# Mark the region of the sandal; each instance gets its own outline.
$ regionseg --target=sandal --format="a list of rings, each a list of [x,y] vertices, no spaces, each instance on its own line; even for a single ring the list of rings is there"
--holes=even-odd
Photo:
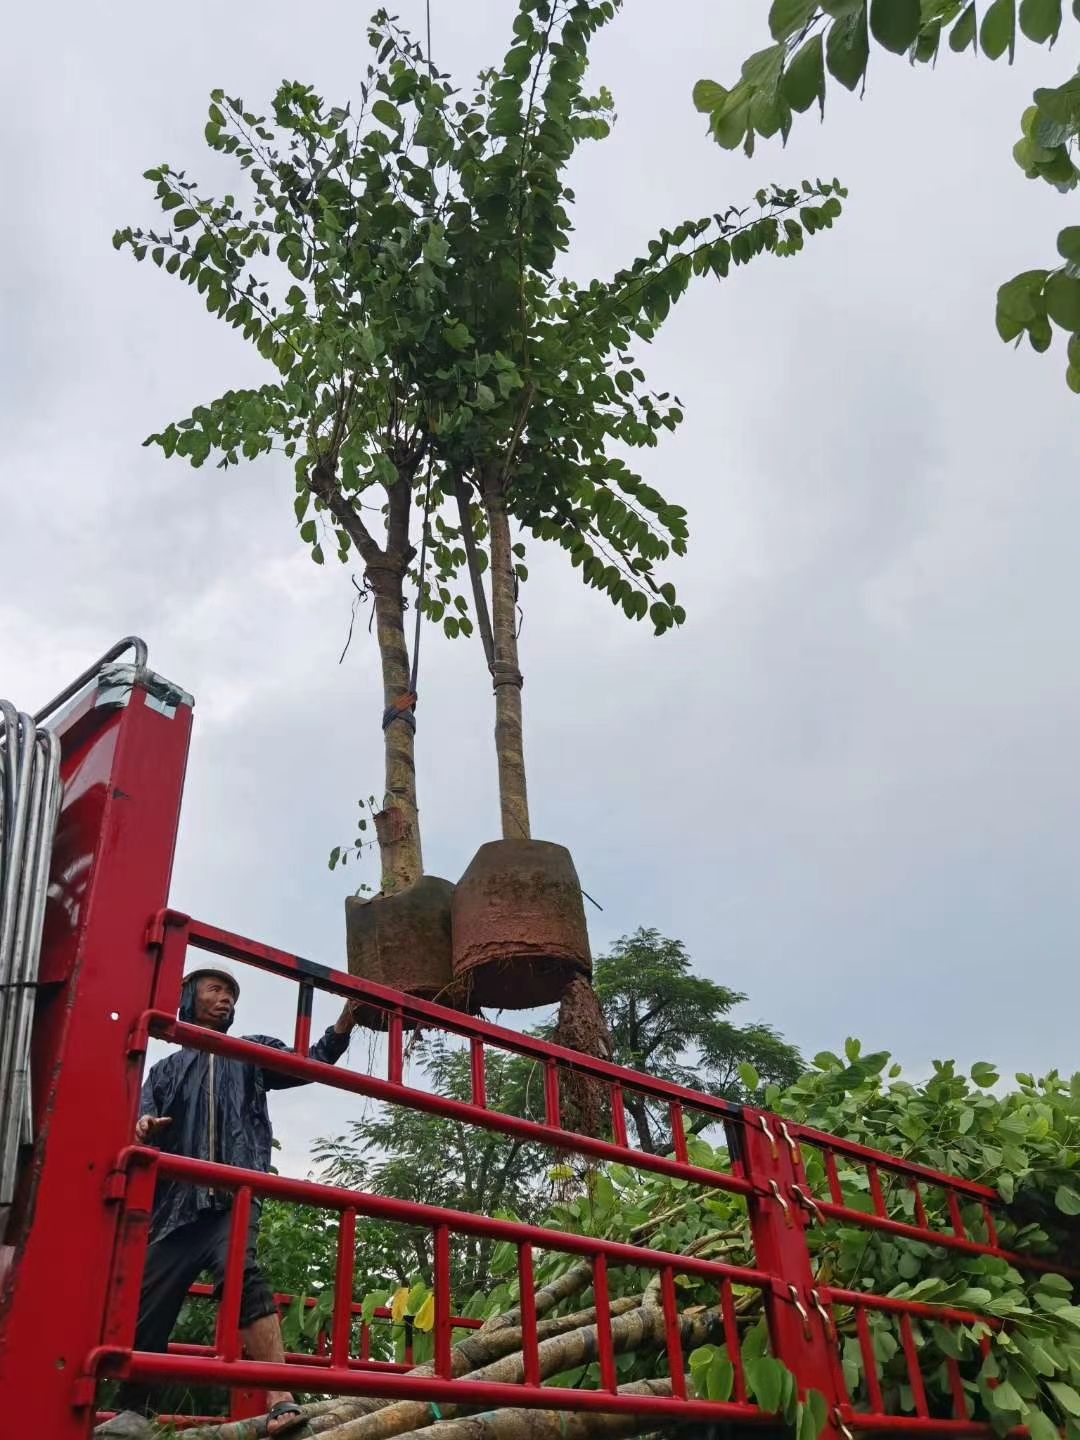
[[[267,1435],[274,1437],[288,1434],[305,1421],[305,1417],[300,1406],[293,1401],[279,1401],[269,1411],[267,1415]],[[289,1423],[280,1426],[276,1429],[271,1430],[270,1426],[289,1417]]]

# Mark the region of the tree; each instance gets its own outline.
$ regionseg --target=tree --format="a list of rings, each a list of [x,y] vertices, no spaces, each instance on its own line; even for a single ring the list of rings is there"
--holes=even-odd
[[[850,1039],[842,1056],[822,1051],[807,1072],[783,1091],[769,1085],[765,1098],[778,1115],[984,1183],[992,1178],[1010,1204],[1022,1188],[1046,1205],[1058,1224],[1047,1228],[1008,1215],[998,1223],[1002,1245],[1037,1255],[1055,1254],[1054,1231],[1080,1213],[1080,1077],[1017,1075],[1014,1089],[999,1095],[995,1067],[979,1062],[966,1077],[953,1062],[936,1062],[927,1082],[912,1084],[884,1051],[867,1055]],[[1038,1440],[1076,1436],[1080,1403],[1080,1314],[1069,1279],[1051,1272],[1020,1270],[991,1259],[829,1221],[807,1230],[817,1282],[839,1289],[860,1289],[978,1311],[1002,1327],[922,1325],[916,1342],[931,1415],[953,1413],[949,1358],[958,1362],[974,1419],[992,1423],[998,1434],[1023,1423]],[[588,1193],[548,1206],[545,1225],[745,1264],[753,1254],[742,1197],[613,1166],[595,1173]],[[310,1406],[314,1427],[329,1440],[384,1440],[407,1434],[430,1440],[559,1440],[569,1429],[576,1440],[656,1431],[657,1417],[563,1416],[505,1409],[459,1422],[457,1406],[405,1402],[341,1399]],[[548,1255],[535,1271],[541,1377],[586,1389],[600,1386],[590,1265]],[[619,1385],[670,1394],[662,1311],[636,1269],[613,1266],[609,1280]],[[454,1374],[497,1381],[522,1378],[521,1331],[513,1251],[495,1260],[495,1280],[480,1309],[488,1324],[453,1348]],[[826,1416],[812,1393],[799,1401],[793,1376],[768,1354],[759,1292],[736,1287],[735,1320],[750,1395],[766,1410],[778,1410],[805,1438],[816,1435]],[[733,1381],[720,1298],[713,1282],[689,1277],[678,1293],[683,1344],[694,1389],[712,1399],[728,1399]],[[903,1345],[894,1317],[876,1313],[869,1320],[885,1407],[894,1415],[912,1412]],[[834,1307],[845,1377],[856,1410],[868,1400],[854,1311]],[[836,1177],[849,1206],[868,1208],[866,1169],[838,1155]],[[922,1197],[930,1222],[948,1231],[952,1219],[945,1194],[927,1185]],[[728,1168],[728,1154],[691,1135],[690,1156],[698,1165]],[[813,1147],[803,1147],[811,1191],[828,1192],[823,1156]],[[914,1219],[914,1196],[886,1186],[886,1205]],[[215,1433],[219,1440],[255,1440],[256,1424],[244,1421]],[[978,1206],[960,1206],[971,1234],[982,1233]]]
[[[330,546],[344,562],[358,554],[373,602],[383,677],[384,796],[375,818],[384,893],[403,888],[423,873],[414,765],[416,648],[410,657],[404,631],[405,579],[416,581],[420,608],[451,637],[472,632],[468,600],[452,588],[465,565],[496,694],[496,743],[504,835],[529,835],[516,638],[516,585],[526,574],[510,522],[564,547],[588,584],[661,633],[684,618],[673,587],[655,574],[660,562],[686,548],[686,513],[643,482],[611,446],[650,447],[683,416],[670,394],[653,395],[631,349],[649,341],[694,277],[721,277],[760,254],[791,255],[839,214],[842,189],[835,183],[758,190],[756,212],[729,209],[663,229],[641,257],[609,279],[578,285],[557,272],[571,232],[565,170],[579,144],[608,134],[612,98],[583,92],[590,42],[619,9],[614,0],[519,0],[511,45],[499,68],[483,72],[470,99],[461,97],[383,10],[373,18],[370,39],[377,52],[356,106],[330,107],[308,86],[286,82],[276,93],[269,121],[220,91],[213,92],[205,133],[210,148],[235,160],[251,201],[205,196],[185,173],[163,164],[145,172],[166,217],[164,230],[123,228],[113,242],[196,287],[210,312],[242,332],[266,360],[272,378],[256,389],[232,390],[147,440],[199,467],[212,456],[222,468],[278,450],[296,466],[296,523],[317,564]],[[482,582],[491,576],[490,621]]]
[[[721,146],[753,153],[756,138],[787,137],[796,115],[818,106],[823,117],[828,75],[851,91],[866,84],[872,40],[884,51],[906,56],[912,63],[936,63],[945,37],[952,52],[980,52],[989,59],[1014,58],[1018,30],[1028,41],[1051,48],[1059,36],[1063,15],[1063,0],[989,0],[981,5],[972,0],[773,0],[768,17],[773,43],[745,60],[738,81],[729,88],[706,79],[695,85],[694,103],[709,116],[709,131]],[[1054,325],[1068,333],[1066,381],[1073,393],[1080,393],[1080,225],[1069,225],[1058,232],[1056,260],[1049,266],[1025,271],[1000,286],[995,321],[1002,341],[1019,343],[1025,333],[1033,349],[1041,353],[1051,346]],[[1021,133],[1012,154],[1028,179],[1042,179],[1063,193],[1075,189],[1080,175],[1075,159],[1080,131],[1080,69],[1061,85],[1039,88],[1021,119]],[[1073,0],[1072,15],[1080,20],[1080,4]]]
[[[736,1025],[725,1018],[730,1010],[747,999],[746,995],[691,972],[691,960],[682,942],[662,937],[655,928],[641,928],[616,942],[609,953],[597,961],[594,981],[612,1039],[617,1063],[693,1088],[741,1102],[759,1099],[763,1083],[785,1087],[795,1081],[804,1069],[799,1052],[767,1024]],[[667,1153],[671,1147],[666,1114],[648,1104],[642,1094],[628,1094],[624,1099],[641,1148],[651,1153]]]

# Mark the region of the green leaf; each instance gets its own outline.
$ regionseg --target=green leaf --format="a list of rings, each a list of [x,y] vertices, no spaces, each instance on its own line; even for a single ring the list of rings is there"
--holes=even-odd
[[[188,228],[197,223],[199,217],[196,211],[192,209],[181,209],[173,217],[172,222],[174,229],[181,230]]]
[[[1056,1189],[1055,1202],[1058,1209],[1063,1213],[1071,1216],[1080,1215],[1080,1195],[1077,1191],[1066,1185],[1061,1185]]]
[[[1068,262],[1080,265],[1080,226],[1068,226],[1060,231],[1057,238],[1057,251]]]
[[[875,38],[884,48],[898,54],[903,54],[908,50],[918,34],[921,22],[920,0],[871,0],[870,13],[870,28]]]
[[[999,1078],[998,1072],[993,1064],[988,1062],[976,1062],[971,1069],[971,1078],[976,1085],[982,1088],[989,1088],[996,1084]]]
[[[1030,1430],[1031,1440],[1060,1440],[1060,1435],[1057,1427],[1049,1417],[1040,1409],[1031,1408],[1026,1418],[1026,1422]]]
[[[744,1061],[738,1065],[738,1073],[743,1084],[749,1092],[756,1090],[760,1084],[760,1077],[754,1066],[750,1062]]]
[[[741,1351],[744,1362],[761,1358],[765,1353],[769,1343],[769,1334],[766,1321],[762,1319],[757,1322],[746,1332],[741,1345]]]
[[[781,93],[791,108],[800,113],[805,112],[817,99],[823,110],[825,94],[824,50],[822,36],[818,34],[810,38],[788,62],[780,82]]]
[[[980,41],[983,52],[994,61],[1008,50],[1011,59],[1015,44],[1015,27],[1016,23],[1015,0],[994,0],[989,8],[985,11],[980,29]]]
[[[708,1344],[693,1349],[689,1357],[689,1366],[692,1374],[695,1378],[695,1384],[699,1383],[697,1379],[698,1373],[706,1371],[716,1355],[720,1353],[716,1346]]]
[[[774,1414],[779,1407],[783,1391],[783,1370],[777,1361],[769,1356],[764,1355],[756,1359],[746,1361],[744,1367],[747,1383],[763,1411]]]
[[[949,43],[952,50],[959,53],[975,43],[977,26],[976,21],[976,7],[973,0],[961,14],[954,25],[949,37]]]
[[[1080,365],[1074,365],[1070,364],[1066,371],[1066,382],[1070,390],[1076,394],[1080,394]]]
[[[693,102],[697,110],[706,113],[712,113],[719,110],[723,105],[729,93],[723,86],[712,80],[702,79],[695,84],[692,94]]]
[[[387,100],[380,98],[372,104],[371,111],[373,118],[392,129],[399,131],[402,127],[402,120],[400,112],[397,107]]]
[[[828,1407],[824,1396],[818,1390],[811,1389],[806,1393],[805,1408],[811,1415],[814,1423],[813,1440],[823,1431],[828,1419]]]
[[[1019,19],[1021,31],[1028,38],[1039,45],[1056,39],[1061,26],[1061,0],[1021,0]]]
[[[990,1392],[995,1408],[1011,1413],[1023,1414],[1027,1408],[1025,1402],[1014,1387],[1009,1381],[1003,1380]]]
[[[998,289],[997,308],[999,315],[1024,327],[1038,314],[1038,303],[1049,272],[1042,270],[1034,270],[1020,273]]]
[[[1062,328],[1070,330],[1080,329],[1080,280],[1060,271],[1050,276],[1045,287],[1045,298],[1046,310],[1051,319]]]
[[[1080,1394],[1069,1384],[1059,1381],[1047,1381],[1047,1388],[1064,1411],[1075,1417],[1080,1417]]]
[[[1053,334],[1051,323],[1046,316],[1037,316],[1028,327],[1028,338],[1032,349],[1039,353],[1044,353],[1051,347]]]
[[[800,30],[812,16],[817,7],[817,0],[773,0],[769,13],[769,27],[774,41],[786,39]]]
[[[712,1358],[704,1376],[704,1387],[707,1398],[711,1401],[725,1402],[729,1400],[733,1390],[734,1370],[730,1360],[724,1352],[718,1350]]]
[[[869,51],[865,8],[861,8],[856,12],[836,19],[830,27],[826,42],[826,58],[829,71],[840,83],[850,90],[854,90],[865,74]]]

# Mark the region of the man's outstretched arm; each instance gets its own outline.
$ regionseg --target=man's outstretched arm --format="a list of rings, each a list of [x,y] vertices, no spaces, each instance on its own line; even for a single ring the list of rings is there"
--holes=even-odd
[[[309,1058],[324,1063],[335,1064],[347,1050],[351,1033],[356,1024],[350,1006],[347,1002],[336,1020],[309,1049]],[[293,1088],[308,1082],[285,1074],[266,1066],[263,1071],[265,1085],[267,1089]],[[292,1053],[292,1048],[276,1038],[265,1036],[252,1036],[251,1039],[274,1048]]]

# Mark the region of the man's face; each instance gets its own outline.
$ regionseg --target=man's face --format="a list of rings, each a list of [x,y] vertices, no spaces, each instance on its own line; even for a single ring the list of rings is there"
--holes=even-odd
[[[223,980],[213,976],[200,978],[197,984],[195,1000],[195,1019],[197,1024],[218,1030],[225,1030],[234,1009],[233,991]]]

